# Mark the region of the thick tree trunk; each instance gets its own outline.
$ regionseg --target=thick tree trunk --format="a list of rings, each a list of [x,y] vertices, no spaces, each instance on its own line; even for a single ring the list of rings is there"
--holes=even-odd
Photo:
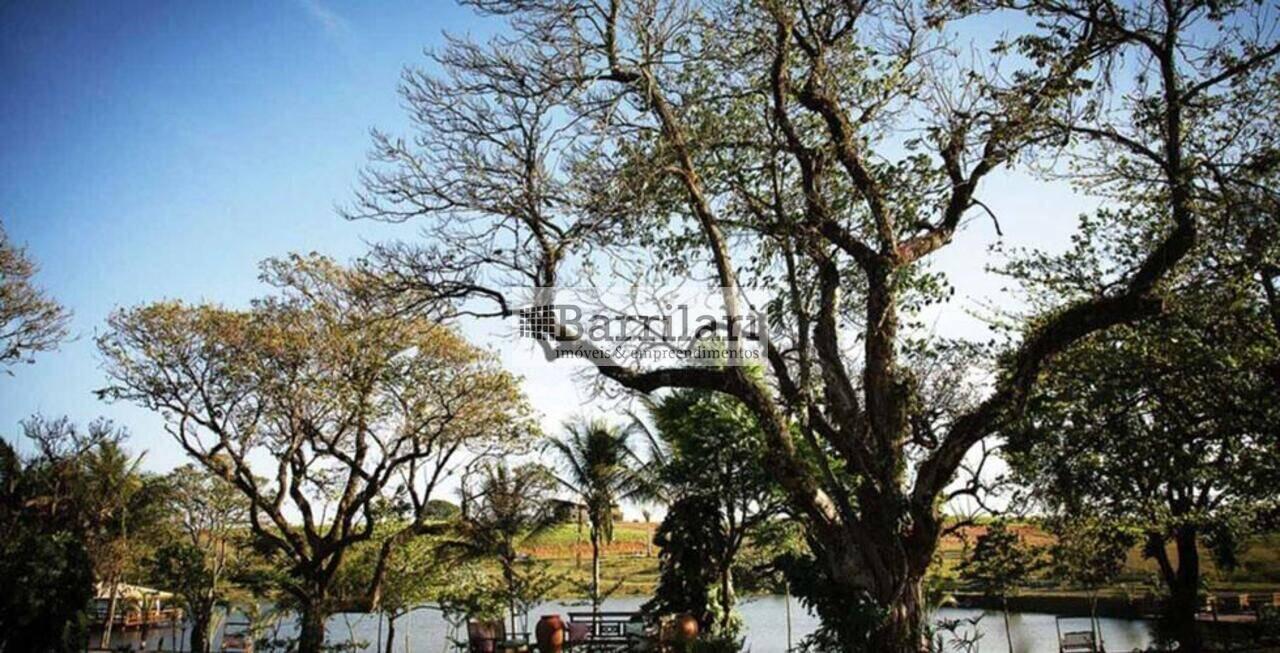
[[[1160,625],[1162,632],[1178,642],[1179,650],[1197,653],[1204,648],[1195,620],[1199,607],[1199,590],[1200,576],[1199,553],[1196,547],[1197,533],[1193,527],[1182,527],[1174,533],[1174,542],[1178,558],[1176,569],[1165,548],[1166,541],[1161,533],[1148,534],[1147,554],[1154,557],[1159,566],[1169,597],[1164,607]]]
[[[914,531],[905,535],[897,530],[869,526],[861,531],[845,530],[840,540],[810,541],[824,572],[826,588],[818,610],[820,618],[827,627],[831,627],[843,650],[894,653],[919,653],[929,650],[925,626],[929,611],[924,601],[923,580],[937,544],[935,521],[928,515],[916,515]],[[881,567],[874,571],[868,569],[868,561],[875,561]],[[887,515],[891,510],[886,506],[882,512]],[[864,547],[873,549],[869,554]]]
[[[1200,564],[1197,543],[1198,539],[1196,529],[1192,527],[1183,527],[1178,530],[1175,536],[1175,543],[1178,556],[1178,563],[1174,586],[1170,588],[1169,617],[1174,628],[1173,633],[1179,644],[1179,650],[1196,653],[1204,649],[1195,618],[1199,608],[1200,598]]]
[[[321,653],[325,638],[325,624],[328,615],[317,600],[303,605],[301,611],[300,632],[298,642],[298,653]]]
[[[868,650],[907,653],[916,653],[927,651],[927,642],[924,635],[924,622],[927,615],[923,600],[923,578],[915,578],[908,581],[905,589],[896,600],[889,601],[883,606],[888,612],[886,619],[880,629],[873,634]]]
[[[192,628],[190,636],[190,650],[194,653],[208,653],[209,645],[209,634],[210,615],[202,610],[195,609],[192,615]]]

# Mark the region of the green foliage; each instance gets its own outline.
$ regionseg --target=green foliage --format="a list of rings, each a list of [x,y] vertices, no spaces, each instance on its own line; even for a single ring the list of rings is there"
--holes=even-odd
[[[65,419],[49,420],[35,417],[23,423],[24,431],[39,453],[24,461],[7,442],[0,440],[0,530],[6,535],[0,543],[0,585],[6,588],[0,600],[0,650],[76,650],[83,645],[94,590],[95,572],[123,573],[127,560],[120,555],[133,527],[144,531],[148,524],[147,498],[140,492],[146,482],[117,443],[126,435],[104,420],[95,421],[84,432]]]
[[[675,500],[672,511],[679,505],[684,512],[669,513],[654,542],[661,547],[676,546],[682,549],[672,554],[671,560],[701,555],[712,579],[706,606],[697,605],[695,614],[712,613],[719,616],[707,625],[717,634],[732,635],[739,629],[739,620],[734,612],[736,580],[759,584],[767,581],[753,577],[738,558],[743,549],[757,543],[761,552],[779,541],[780,524],[772,523],[780,511],[783,498],[767,462],[768,447],[754,415],[737,399],[718,393],[693,390],[673,392],[653,404],[650,411],[661,441],[656,475],[666,495]],[[673,565],[669,573],[688,574],[680,568],[692,562]],[[692,545],[682,540],[700,534],[702,541]],[[660,555],[668,560],[665,547]]]
[[[1235,566],[1239,543],[1263,527],[1280,504],[1280,457],[1280,406],[1273,400],[1278,387],[1269,370],[1280,358],[1280,341],[1269,325],[1266,308],[1248,277],[1239,277],[1240,268],[1204,265],[1186,271],[1179,297],[1162,316],[1090,337],[1052,361],[1043,382],[1029,399],[1025,419],[1009,435],[1008,457],[1015,474],[1055,515],[1140,525],[1146,553],[1164,566],[1166,542],[1191,537],[1209,550],[1221,569]],[[1200,583],[1198,561],[1190,561],[1184,574],[1169,566],[1159,575],[1170,592],[1195,593]]]
[[[490,573],[479,564],[459,565],[450,572],[449,583],[440,589],[437,604],[444,614],[447,621],[458,623],[470,619],[489,621],[502,619],[508,607],[505,593],[512,590],[504,586],[500,576]]]
[[[425,603],[438,601],[440,591],[450,583],[448,575],[452,563],[441,555],[433,538],[422,536],[400,543],[391,550],[385,562],[388,571],[382,581],[379,608],[385,613],[397,617]],[[375,538],[356,547],[344,561],[335,584],[335,593],[358,602],[364,599],[370,586],[384,543],[384,538]]]
[[[745,638],[728,633],[726,634],[713,634],[701,635],[696,639],[688,644],[686,648],[679,650],[689,653],[738,653],[745,650]]]
[[[816,630],[802,641],[799,648],[809,653],[878,653],[878,649],[871,636],[886,618],[884,610],[866,591],[847,589],[848,585],[832,580],[827,568],[810,555],[789,553],[780,556],[776,563],[786,576],[792,592],[806,608],[818,616],[819,624]]]
[[[169,529],[162,533],[163,543],[151,556],[150,577],[154,584],[176,593],[192,623],[191,645],[194,650],[204,651],[215,628],[214,618],[216,605],[227,602],[234,592],[227,580],[227,575],[240,573],[251,564],[252,553],[243,541],[247,538],[248,500],[230,483],[201,468],[189,464],[173,469],[164,480],[163,504]]]
[[[990,523],[986,533],[979,536],[972,552],[959,568],[961,577],[989,596],[1004,597],[1022,583],[1026,582],[1039,565],[1038,552],[1024,544],[1019,536],[1002,521]]]
[[[767,447],[754,415],[739,401],[726,395],[704,391],[677,391],[656,402],[650,410],[660,437],[666,447],[665,459],[659,470],[660,478],[673,497],[697,494],[712,498],[717,502],[719,510],[741,513],[758,504],[768,513],[759,519],[767,518],[776,502],[777,486],[770,476],[766,462]],[[727,513],[720,518],[729,519]]]
[[[445,521],[457,518],[460,514],[460,508],[455,504],[446,500],[438,499],[432,499],[426,503],[425,516],[429,519],[434,520]]]
[[[7,530],[0,544],[0,583],[7,589],[0,593],[0,649],[8,651],[49,651],[70,652],[80,650],[87,636],[88,612],[94,593],[92,563],[79,539],[70,532],[42,532],[30,523]],[[0,442],[0,447],[8,447],[6,443]]]
[[[719,520],[718,509],[714,501],[699,495],[692,495],[672,503],[655,535],[655,543],[659,548],[659,580],[652,599],[644,604],[642,611],[653,616],[687,613],[697,619],[703,630],[708,630],[716,616],[713,612],[710,597],[716,581],[715,569],[724,533],[717,526]]]
[[[1059,518],[1049,521],[1049,530],[1054,536],[1054,543],[1048,548],[1049,571],[1056,578],[1078,588],[1095,591],[1115,581],[1123,570],[1127,555],[1139,539],[1136,529],[1117,522],[1109,522],[1089,515]]]
[[[1004,521],[996,521],[989,525],[986,532],[980,535],[971,554],[960,566],[960,577],[966,580],[989,597],[998,597],[1001,601],[1006,627],[1006,639],[1010,653],[1013,653],[1012,633],[1009,624],[1007,598],[1019,585],[1026,582],[1033,571],[1039,566],[1038,551],[1026,546],[1018,535],[1010,529]]]
[[[152,559],[152,577],[168,590],[187,597],[199,597],[208,593],[212,585],[204,550],[188,542],[176,541],[158,548]]]

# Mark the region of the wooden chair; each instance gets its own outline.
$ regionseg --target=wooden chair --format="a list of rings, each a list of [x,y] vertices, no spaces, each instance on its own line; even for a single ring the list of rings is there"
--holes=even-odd
[[[1060,649],[1061,653],[1093,653],[1098,651],[1097,644],[1093,633],[1089,631],[1064,632],[1060,641]]]
[[[1059,653],[1102,653],[1104,650],[1095,631],[1091,619],[1089,625],[1089,630],[1069,630],[1064,632],[1062,628],[1062,622],[1073,618],[1063,617],[1056,617],[1055,626],[1057,630],[1059,645]]]
[[[643,621],[639,613],[627,612],[569,612],[569,649],[577,651],[629,651],[638,647],[646,638]]]

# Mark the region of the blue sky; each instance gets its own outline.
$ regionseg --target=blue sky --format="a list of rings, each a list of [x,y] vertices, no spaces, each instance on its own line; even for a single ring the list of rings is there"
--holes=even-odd
[[[148,466],[163,468],[179,461],[154,418],[124,406],[101,406],[90,393],[103,382],[91,339],[112,308],[166,297],[239,303],[261,292],[255,277],[258,260],[287,252],[318,250],[344,259],[365,250],[364,239],[389,237],[394,231],[384,225],[346,223],[332,209],[349,195],[368,146],[369,127],[404,127],[395,89],[403,65],[424,63],[422,47],[438,40],[442,31],[475,31],[470,12],[443,2],[380,2],[348,7],[289,0],[257,3],[119,2],[0,2],[0,221],[43,267],[37,281],[75,312],[76,341],[0,380],[0,432],[12,438],[22,417],[37,411],[83,421],[104,413],[133,428],[135,449],[150,448]]]
[[[69,416],[81,423],[104,414],[133,430],[132,449],[149,451],[145,466],[161,471],[183,461],[156,417],[128,406],[100,404],[91,393],[104,383],[92,338],[111,309],[163,298],[241,303],[263,292],[256,279],[258,260],[292,251],[318,251],[344,259],[363,253],[368,243],[414,232],[379,224],[343,222],[332,207],[348,199],[368,145],[370,126],[402,132],[407,124],[394,91],[403,65],[424,65],[423,48],[440,42],[442,31],[480,35],[497,25],[445,1],[351,3],[287,0],[275,2],[0,2],[0,221],[43,267],[37,281],[74,312],[75,341],[0,380],[0,434],[12,440],[21,419],[35,412]],[[1084,203],[1063,186],[1032,181],[1020,175],[998,175],[986,184],[984,197],[996,210],[1012,243],[1062,243]],[[965,313],[999,288],[981,269],[991,229],[983,219],[939,259],[963,295],[936,317],[942,328],[977,329]],[[551,429],[581,403],[585,393],[569,383],[566,369],[518,368],[529,380],[527,390]],[[487,342],[492,331],[479,326],[474,337]]]

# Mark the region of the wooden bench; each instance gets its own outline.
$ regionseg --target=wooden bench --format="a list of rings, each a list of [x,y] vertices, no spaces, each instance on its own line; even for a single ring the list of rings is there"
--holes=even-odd
[[[640,613],[634,612],[569,612],[567,645],[571,651],[623,651],[630,650],[646,638],[643,621]]]

